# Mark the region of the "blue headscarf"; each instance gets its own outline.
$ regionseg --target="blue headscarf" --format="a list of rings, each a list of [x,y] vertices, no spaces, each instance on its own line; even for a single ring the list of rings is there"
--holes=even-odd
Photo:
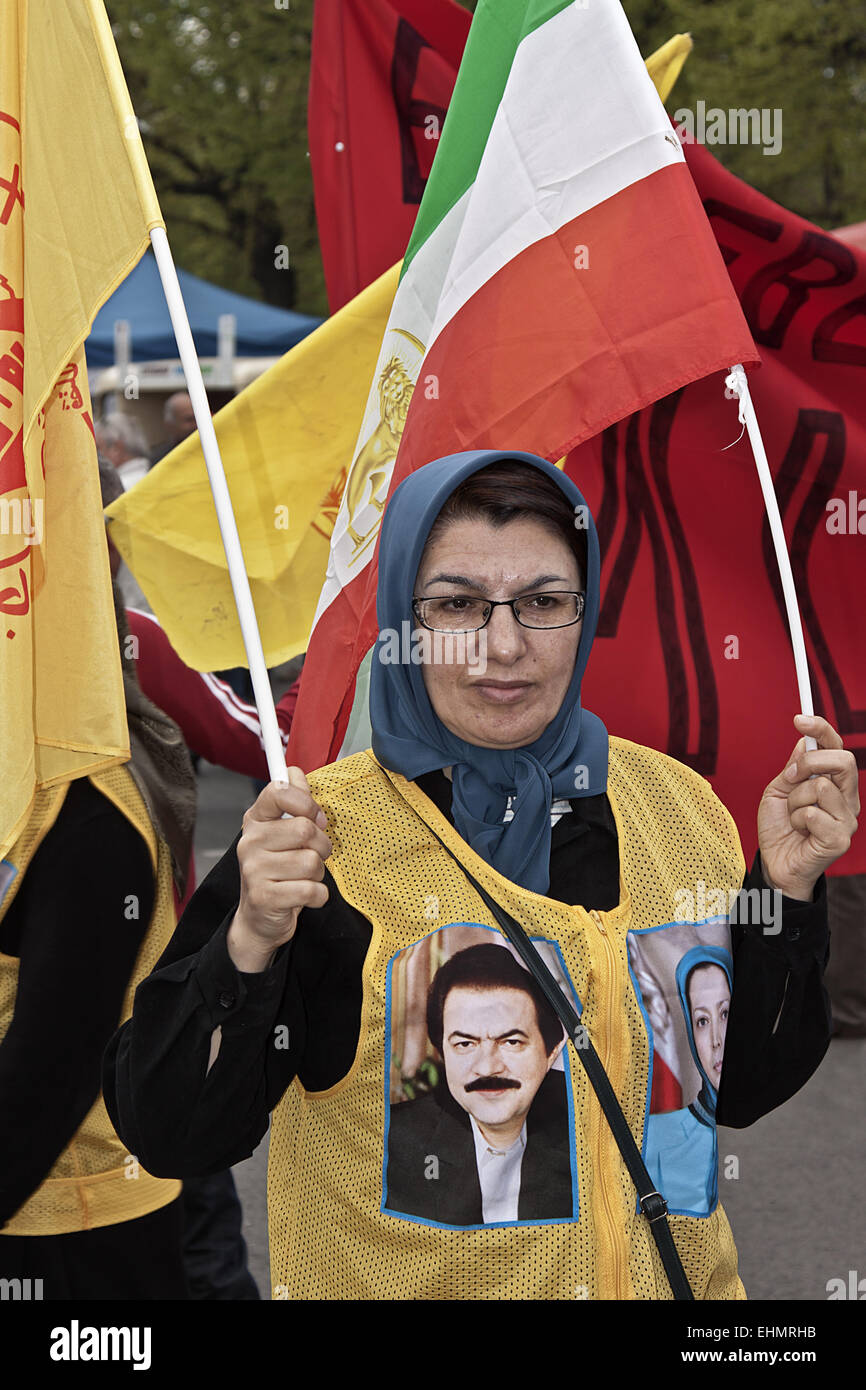
[[[369,700],[373,751],[381,765],[412,780],[431,770],[452,766],[452,812],[459,835],[502,875],[541,895],[549,890],[550,812],[553,799],[598,795],[607,789],[608,736],[601,719],[580,707],[580,684],[597,626],[600,586],[599,548],[595,528],[578,488],[561,470],[539,457],[527,453],[472,451],[437,459],[409,475],[394,492],[384,514],[380,538],[377,599],[378,642],[373,654]],[[515,749],[484,748],[457,737],[438,719],[429,701],[420,667],[412,662],[392,663],[382,659],[387,633],[408,631],[415,625],[411,605],[419,563],[432,526],[448,498],[465,478],[492,464],[507,461],[526,463],[549,475],[587,523],[586,601],[581,635],[572,679],[557,715],[533,744]],[[513,820],[503,825],[508,795],[514,797]],[[576,779],[577,766],[587,769],[585,778]]]
[[[696,1046],[687,989],[688,980],[692,971],[699,966],[715,965],[721,968],[727,976],[729,989],[733,991],[733,963],[731,954],[724,948],[710,945],[700,945],[692,948],[683,955],[677,965],[675,975],[678,992],[686,1024],[689,1043],[693,1058],[702,1079],[702,1086],[698,1097],[689,1108],[705,1123],[713,1123],[717,1102],[717,1091],[702,1064]]]

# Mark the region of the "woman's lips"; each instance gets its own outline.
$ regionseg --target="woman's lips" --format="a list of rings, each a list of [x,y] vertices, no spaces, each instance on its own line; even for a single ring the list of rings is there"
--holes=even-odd
[[[530,683],[504,684],[481,682],[475,682],[471,688],[478,692],[482,698],[492,703],[499,704],[515,703],[520,699],[532,688]]]

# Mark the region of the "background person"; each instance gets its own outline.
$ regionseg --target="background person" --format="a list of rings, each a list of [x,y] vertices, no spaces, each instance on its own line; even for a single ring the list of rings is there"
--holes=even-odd
[[[191,751],[213,764],[247,776],[263,785],[267,782],[268,773],[257,707],[239,698],[229,684],[212,673],[196,671],[185,664],[172,646],[165,632],[154,615],[127,607],[126,618],[129,631],[137,640],[138,679],[145,693],[178,724]],[[283,746],[287,744],[299,692],[300,676],[291,674],[302,667],[304,657],[297,657],[284,665],[291,682],[275,705]]]
[[[0,1278],[39,1279],[44,1299],[187,1299],[182,1255],[183,1219],[179,1182],[153,1176],[123,1144],[112,1127],[100,1093],[100,1064],[104,1047],[119,1020],[131,1013],[134,990],[156,961],[176,926],[175,893],[181,898],[192,848],[196,783],[178,728],[145,698],[135,680],[134,662],[122,661],[131,752],[130,763],[37,792],[30,818],[5,862],[0,889],[0,1113],[4,1116],[0,1169]],[[115,590],[115,606],[122,629],[122,606]]]
[[[96,423],[94,430],[99,455],[114,467],[125,491],[145,476],[150,466],[146,439],[143,431],[134,419],[116,410]]]
[[[165,402],[163,415],[164,423],[164,439],[150,450],[150,465],[153,466],[185,439],[196,431],[197,427],[191,399],[187,391],[180,391],[171,395]]]

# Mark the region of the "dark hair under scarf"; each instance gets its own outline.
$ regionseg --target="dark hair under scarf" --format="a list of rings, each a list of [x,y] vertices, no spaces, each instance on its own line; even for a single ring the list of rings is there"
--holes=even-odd
[[[543,895],[549,887],[550,811],[553,799],[597,795],[607,789],[608,735],[601,719],[580,707],[580,685],[597,625],[599,606],[599,550],[595,528],[579,489],[561,470],[539,457],[524,453],[472,450],[436,460],[409,475],[395,491],[384,513],[379,544],[377,607],[379,638],[371,663],[370,704],[373,752],[381,764],[411,780],[431,770],[452,766],[452,808],[457,832],[475,851],[505,877]],[[404,622],[414,623],[411,605],[418,568],[431,527],[448,497],[465,478],[492,464],[510,461],[528,464],[550,476],[587,523],[586,605],[574,672],[559,711],[537,740],[519,749],[482,748],[457,737],[437,718],[429,701],[420,666],[410,663],[393,664],[381,659],[390,632],[402,633]],[[513,820],[503,823],[508,796],[514,797]],[[577,767],[586,769],[586,777],[576,778]]]

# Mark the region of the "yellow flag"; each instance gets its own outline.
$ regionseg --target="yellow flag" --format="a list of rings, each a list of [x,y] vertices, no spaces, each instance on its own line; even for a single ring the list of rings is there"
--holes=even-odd
[[[0,761],[0,856],[10,848],[27,818],[35,790],[127,760],[129,745],[90,404],[82,345],[97,311],[146,249],[148,228],[162,222],[102,0],[55,4],[40,0],[4,0],[0,8]]]
[[[399,276],[398,264],[338,312],[216,415],[214,422],[234,507],[266,659],[273,666],[306,649],[328,563],[331,533],[348,475]],[[108,509],[112,538],[129,565],[179,655],[189,666],[203,671],[247,664],[202,454],[196,433],[171,452],[141,481]],[[677,35],[649,58],[646,64],[663,100],[668,95],[692,45],[689,35]],[[382,400],[383,437],[376,446],[396,453],[401,422],[390,421],[387,400]]]
[[[215,416],[214,424],[230,491],[266,659],[273,666],[305,650],[328,561],[330,539],[398,279],[399,266],[395,266],[290,351]],[[197,432],[165,457],[142,480],[108,509],[111,537],[132,570],[177,652],[187,664],[202,671],[247,664],[204,462]]]
[[[662,101],[666,101],[687,58],[693,47],[693,41],[689,33],[675,35],[651,55],[646,61],[646,67]]]

